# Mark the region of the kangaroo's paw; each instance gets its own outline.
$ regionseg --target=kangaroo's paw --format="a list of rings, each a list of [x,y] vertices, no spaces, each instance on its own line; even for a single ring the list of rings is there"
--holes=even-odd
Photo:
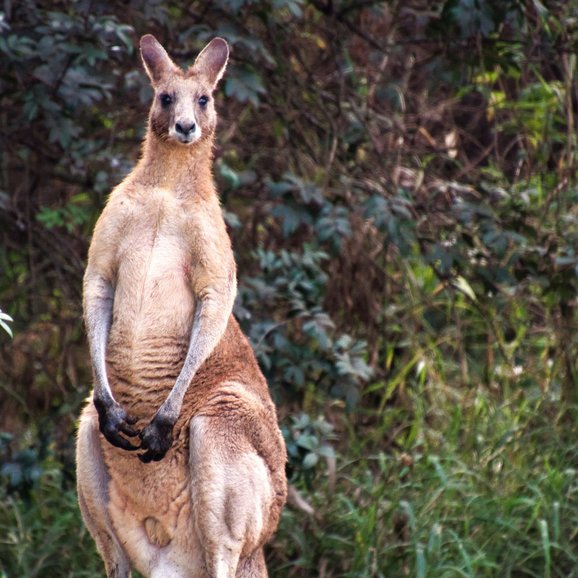
[[[158,413],[153,418],[148,426],[146,426],[140,434],[141,444],[141,449],[147,450],[143,454],[139,454],[139,458],[142,462],[147,463],[151,461],[160,461],[164,457],[171,446],[173,441],[172,433],[174,425],[174,420],[165,417]]]
[[[132,426],[137,420],[128,416],[118,403],[114,401],[107,403],[95,397],[94,404],[97,410],[99,418],[99,427],[100,431],[109,442],[113,445],[128,451],[133,451],[139,449],[139,446],[132,443],[123,436],[134,437],[139,434]]]

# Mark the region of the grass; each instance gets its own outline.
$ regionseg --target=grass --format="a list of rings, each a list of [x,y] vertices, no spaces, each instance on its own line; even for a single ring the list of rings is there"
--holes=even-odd
[[[5,578],[30,578],[51,576],[58,577],[90,577],[103,575],[102,567],[97,557],[90,537],[81,522],[75,495],[71,488],[63,489],[58,474],[52,476],[49,472],[42,479],[33,495],[27,500],[15,497],[9,497],[0,502],[0,577]]]
[[[577,575],[578,550],[575,543],[578,524],[577,470],[578,447],[575,442],[576,425],[567,418],[556,422],[545,401],[537,399],[534,404],[521,403],[517,406],[507,403],[494,408],[487,402],[483,412],[478,407],[463,408],[460,428],[449,420],[445,428],[421,431],[421,440],[412,447],[386,451],[364,445],[362,439],[346,445],[354,450],[342,456],[335,493],[328,495],[328,487],[321,484],[309,495],[316,509],[316,519],[304,523],[295,512],[287,510],[278,539],[281,546],[275,553],[285,552],[283,563],[272,560],[273,576],[392,577],[402,576],[429,577],[556,577]]]
[[[378,442],[381,424],[373,423],[374,436],[365,436],[355,429],[342,430],[334,479],[320,463],[310,488],[301,482],[298,489],[316,510],[313,516],[288,506],[275,541],[267,550],[271,577],[370,578],[411,576],[416,578],[493,577],[528,577],[553,578],[578,576],[578,551],[576,544],[578,521],[578,450],[575,420],[556,411],[556,402],[537,397],[530,404],[522,395],[498,404],[480,393],[466,406],[457,408],[443,423],[437,418],[428,423],[436,409],[430,406],[416,435],[409,435],[410,424],[386,447]],[[90,538],[81,523],[73,488],[65,486],[56,463],[46,469],[29,499],[6,497],[0,503],[0,577],[5,578],[48,576],[102,577],[103,569]],[[382,422],[391,425],[384,414]]]

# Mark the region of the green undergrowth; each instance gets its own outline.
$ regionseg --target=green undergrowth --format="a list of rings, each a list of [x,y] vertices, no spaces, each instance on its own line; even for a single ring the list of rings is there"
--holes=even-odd
[[[528,401],[522,397],[498,402],[476,391],[447,412],[445,423],[430,422],[431,406],[419,425],[397,411],[398,427],[394,430],[374,415],[357,415],[358,427],[337,427],[329,443],[336,449],[336,460],[326,450],[307,476],[295,475],[294,458],[290,463],[294,487],[313,511],[291,504],[285,509],[279,532],[267,551],[271,577],[449,577],[568,577],[577,575],[578,481],[578,452],[576,419],[555,409],[559,405],[543,397]],[[48,576],[103,576],[103,568],[80,518],[72,483],[63,479],[59,465],[48,460],[28,496],[10,495],[0,501],[0,577],[5,578]],[[350,415],[344,424],[356,421]]]
[[[103,575],[103,568],[94,550],[91,537],[81,522],[75,493],[71,487],[64,486],[59,470],[43,473],[33,492],[26,499],[15,494],[0,501],[0,577],[4,578],[63,577],[94,577]]]
[[[273,575],[363,577],[507,577],[522,576],[545,577],[575,576],[578,552],[575,541],[578,524],[576,425],[570,418],[552,414],[546,401],[502,403],[493,407],[487,399],[475,401],[470,408],[457,407],[454,418],[439,429],[423,428],[418,439],[411,447],[380,450],[374,443],[370,446],[354,436],[347,445],[349,449],[338,461],[335,490],[319,486],[309,496],[317,513],[303,525],[302,517],[290,508],[286,511],[275,552],[285,561],[285,565],[275,560]]]

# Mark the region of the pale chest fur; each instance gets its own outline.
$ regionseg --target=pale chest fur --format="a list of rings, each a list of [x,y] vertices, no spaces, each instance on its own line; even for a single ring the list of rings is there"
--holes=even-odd
[[[193,306],[191,284],[191,268],[198,266],[195,257],[198,253],[200,231],[194,205],[184,203],[164,189],[153,189],[145,198],[130,199],[118,201],[129,205],[123,212],[123,221],[116,251],[117,270],[116,275],[114,322],[125,325],[131,324],[137,332],[146,332],[163,328],[165,323],[169,323],[168,329],[178,329],[174,324],[188,324],[187,314]]]

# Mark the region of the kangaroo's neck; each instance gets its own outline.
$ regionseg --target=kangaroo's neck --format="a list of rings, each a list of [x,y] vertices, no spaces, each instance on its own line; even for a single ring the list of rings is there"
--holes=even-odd
[[[189,146],[179,145],[172,142],[165,142],[148,132],[143,145],[143,155],[135,169],[135,176],[138,181],[147,186],[166,188],[175,192],[176,196],[200,195],[211,194],[214,190],[212,174],[212,153],[213,139],[207,139]]]

